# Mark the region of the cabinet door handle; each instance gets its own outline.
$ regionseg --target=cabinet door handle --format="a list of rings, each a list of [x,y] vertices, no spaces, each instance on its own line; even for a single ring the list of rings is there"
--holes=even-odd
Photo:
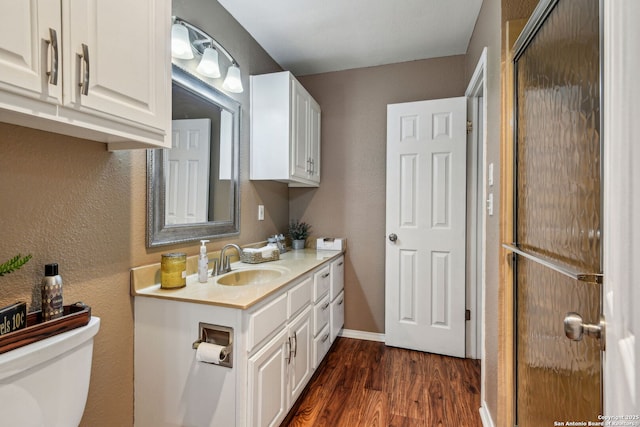
[[[314,163],[313,159],[310,159],[311,168],[310,169],[310,173],[313,174],[314,172],[315,166],[314,168]]]
[[[89,49],[87,45],[83,43],[82,46],[82,54],[78,54],[81,60],[84,65],[84,70],[83,77],[78,84],[81,89],[81,94],[88,95],[89,90],[90,72]]]
[[[297,341],[297,334],[294,330],[294,335],[293,339],[295,346],[294,345],[293,355],[294,359],[297,355],[297,346],[298,348]]]
[[[338,303],[338,305],[342,305],[344,301],[344,299],[341,299]]]
[[[291,360],[292,347],[291,342],[291,337],[288,337],[287,343],[288,347],[288,352],[287,350],[288,356],[288,357],[284,358],[287,360],[287,364],[290,364]]]
[[[328,302],[324,304],[321,308],[323,311],[327,309],[329,307],[330,303]]]
[[[55,29],[49,28],[50,39],[45,41],[51,48],[51,69],[46,73],[49,77],[49,83],[53,85],[57,85],[58,79],[58,72],[59,64],[58,66],[59,57],[58,44],[57,33]]]
[[[331,273],[326,273],[321,276],[323,279],[328,277],[330,274]]]
[[[342,266],[344,263],[345,262],[342,262],[338,263],[338,266]]]
[[[326,334],[325,334],[321,340],[323,343],[326,342],[329,337],[329,333],[328,333]]]

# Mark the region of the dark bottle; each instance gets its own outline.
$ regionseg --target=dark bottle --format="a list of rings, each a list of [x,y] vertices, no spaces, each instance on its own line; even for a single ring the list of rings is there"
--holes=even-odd
[[[47,321],[61,317],[63,314],[62,277],[58,274],[58,263],[45,264],[45,277],[43,278],[41,291],[42,293],[42,320]]]

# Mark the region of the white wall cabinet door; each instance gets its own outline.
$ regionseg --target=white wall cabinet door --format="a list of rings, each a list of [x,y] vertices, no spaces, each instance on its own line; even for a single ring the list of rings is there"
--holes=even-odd
[[[299,83],[292,79],[291,82],[291,103],[292,107],[291,134],[291,171],[290,169],[291,176],[304,180],[308,179],[310,168],[310,158],[308,154],[309,109],[309,97]]]
[[[311,98],[309,106],[309,137],[308,148],[310,160],[310,174],[309,179],[313,182],[319,184],[320,180],[321,142],[320,144],[321,136],[321,111],[319,105]]]
[[[320,131],[321,111],[318,104],[297,80],[291,79],[291,103],[292,109],[291,128],[291,177],[296,179],[300,184],[313,185],[319,185],[320,179]]]
[[[289,326],[289,335],[291,342],[291,358],[289,366],[289,380],[290,382],[288,407],[291,407],[303,390],[311,376],[312,370],[312,344],[313,336],[311,323],[311,307],[307,307]]]
[[[165,116],[157,113],[167,104],[165,71],[170,60],[167,56],[168,44],[164,31],[165,12],[164,3],[151,0],[130,1],[126,0],[63,0],[63,8],[64,36],[64,54],[67,67],[64,76],[64,104],[75,109],[88,109],[94,112],[104,113],[154,128],[166,129]]]
[[[287,402],[289,343],[288,330],[283,330],[258,352],[253,356],[249,358],[248,366],[249,408],[249,420],[248,425],[257,427],[278,426],[286,415],[288,409]]]
[[[44,100],[53,104],[60,102],[62,93],[61,68],[62,53],[61,48],[61,28],[60,5],[59,0],[34,0],[28,1],[0,0],[0,7],[3,17],[3,22],[0,27],[0,87],[4,90],[28,97]],[[54,71],[53,79],[47,74]],[[53,69],[57,66],[57,74]]]

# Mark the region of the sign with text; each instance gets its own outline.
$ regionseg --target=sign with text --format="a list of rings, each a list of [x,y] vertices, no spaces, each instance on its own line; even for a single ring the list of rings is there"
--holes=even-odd
[[[26,302],[19,302],[0,309],[0,336],[26,327],[27,321],[27,317]]]

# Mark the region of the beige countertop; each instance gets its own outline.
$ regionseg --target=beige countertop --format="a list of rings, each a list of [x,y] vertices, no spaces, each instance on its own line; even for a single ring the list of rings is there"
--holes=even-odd
[[[256,264],[250,264],[238,262],[231,264],[232,272],[209,278],[207,283],[198,283],[197,274],[187,276],[187,286],[177,289],[161,289],[159,282],[159,265],[141,267],[132,270],[131,289],[132,295],[138,297],[148,297],[221,306],[242,309],[247,309],[312,270],[341,256],[344,251],[316,251],[316,248],[290,251],[280,255],[280,260]],[[277,278],[259,283],[240,286],[229,286],[217,284],[217,280],[236,271],[254,269],[274,269],[282,274]]]

